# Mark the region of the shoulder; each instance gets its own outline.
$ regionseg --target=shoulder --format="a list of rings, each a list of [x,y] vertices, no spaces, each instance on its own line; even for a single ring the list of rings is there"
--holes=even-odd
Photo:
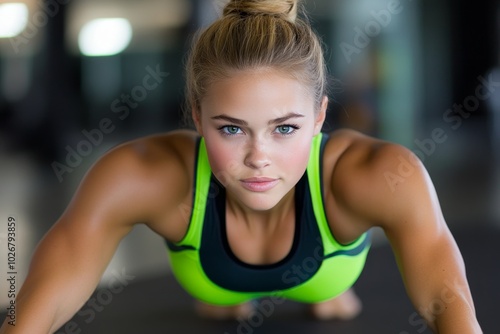
[[[349,173],[356,170],[356,176],[362,176],[371,178],[377,175],[381,172],[388,172],[393,169],[391,167],[403,157],[407,160],[411,160],[413,164],[418,165],[420,164],[415,156],[406,148],[400,145],[365,135],[359,132],[352,130],[339,130],[329,134],[329,138],[325,148],[324,159],[333,172],[332,176],[338,176],[332,181],[341,181],[343,178],[338,178],[339,174]]]
[[[189,131],[175,131],[168,133],[148,136],[124,143],[113,148],[103,155],[90,170],[90,174],[106,174],[108,179],[124,177],[129,181],[155,179],[161,175],[167,177],[176,169],[185,171],[186,168],[194,153],[194,149],[196,141],[196,133]],[[164,173],[168,171],[171,173]]]
[[[97,212],[108,212],[116,216],[126,216],[131,220],[143,222],[151,220],[156,212],[178,204],[189,194],[194,160],[194,151],[197,135],[190,131],[176,131],[165,134],[154,135],[134,140],[120,145],[112,149],[102,156],[89,170],[82,181],[73,202],[77,207],[79,212],[85,209]]]
[[[399,215],[410,214],[412,209],[422,203],[434,198],[434,189],[426,170],[421,162],[412,151],[401,145],[370,137],[351,130],[341,130],[331,134],[325,150],[325,165],[330,174],[328,178],[330,189],[335,198],[347,208],[375,224],[382,225]]]

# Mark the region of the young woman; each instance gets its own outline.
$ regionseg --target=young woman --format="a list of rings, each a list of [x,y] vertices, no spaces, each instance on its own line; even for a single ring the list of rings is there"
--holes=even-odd
[[[405,148],[349,131],[321,134],[327,106],[325,66],[320,42],[307,22],[297,16],[298,6],[296,0],[229,1],[222,17],[198,36],[187,62],[187,98],[197,131],[177,131],[136,140],[117,147],[101,158],[86,175],[68,208],[38,246],[29,273],[17,300],[17,322],[15,327],[4,324],[0,333],[53,333],[75,314],[93,292],[120,241],[136,224],[143,223],[167,240],[172,268],[180,283],[199,301],[199,312],[213,317],[235,316],[251,312],[249,301],[262,296],[283,297],[312,304],[313,313],[319,317],[352,317],[359,311],[359,303],[350,288],[362,270],[369,245],[369,230],[376,225],[384,230],[393,248],[408,294],[417,310],[429,309],[437,300],[447,304],[445,310],[423,314],[432,329],[440,333],[480,333],[461,255],[443,218],[433,186],[422,164]],[[401,176],[401,158],[411,164]],[[399,176],[387,180],[386,175]]]

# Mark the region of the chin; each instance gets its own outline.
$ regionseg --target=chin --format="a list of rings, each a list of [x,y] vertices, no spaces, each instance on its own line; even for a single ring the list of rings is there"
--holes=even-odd
[[[278,204],[280,199],[276,199],[267,197],[264,198],[261,194],[259,198],[252,198],[245,202],[246,206],[250,209],[254,211],[261,212],[263,212],[271,210]]]
[[[272,191],[266,192],[252,192],[244,190],[240,190],[232,194],[240,200],[237,201],[250,210],[258,212],[262,212],[271,210],[279,204],[282,199],[286,196],[287,192]]]

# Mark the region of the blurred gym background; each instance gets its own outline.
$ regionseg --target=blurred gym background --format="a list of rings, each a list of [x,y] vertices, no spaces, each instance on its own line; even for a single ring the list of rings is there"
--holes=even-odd
[[[219,16],[224,0],[13,0],[0,2],[0,177],[1,265],[4,269],[6,254],[7,217],[14,216],[17,222],[17,260],[19,287],[26,274],[32,252],[40,239],[63,212],[84,174],[101,155],[117,144],[142,136],[184,127],[182,116],[184,80],[182,63],[194,32]],[[402,144],[412,149],[426,165],[438,191],[443,210],[452,231],[498,230],[500,222],[500,2],[495,0],[305,0],[304,4],[312,24],[325,43],[326,57],[331,76],[330,109],[325,131],[347,127]],[[122,269],[141,280],[168,274],[168,263],[162,239],[139,225],[122,243],[105,275],[104,282]],[[7,294],[1,292],[0,305],[7,304]]]

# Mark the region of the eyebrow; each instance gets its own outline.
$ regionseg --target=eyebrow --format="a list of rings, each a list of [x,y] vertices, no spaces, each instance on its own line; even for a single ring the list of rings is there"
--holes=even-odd
[[[269,125],[282,123],[292,118],[301,118],[305,117],[304,115],[297,113],[291,112],[282,117],[277,118],[269,121],[268,123]],[[222,114],[222,115],[215,116],[210,119],[217,120],[222,120],[230,122],[236,125],[248,126],[248,122]]]

